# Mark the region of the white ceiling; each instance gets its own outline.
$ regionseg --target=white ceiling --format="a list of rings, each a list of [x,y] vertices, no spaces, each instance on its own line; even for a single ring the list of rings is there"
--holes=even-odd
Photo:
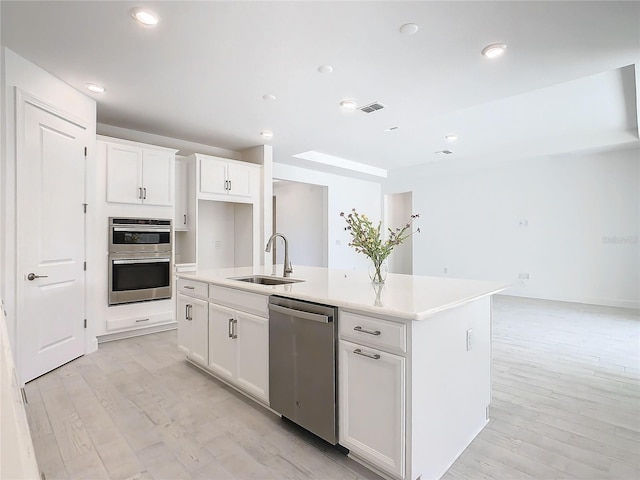
[[[2,0],[2,44],[97,100],[99,123],[197,142],[237,151],[264,143],[273,145],[276,162],[308,165],[293,155],[312,150],[386,170],[443,159],[433,152],[447,148],[454,152],[447,160],[499,155],[550,154],[638,141],[634,66],[640,59],[640,1],[430,2],[339,2],[317,1],[281,2],[133,2],[129,1],[15,2]],[[129,15],[131,7],[150,6],[162,17],[156,28],[141,28]],[[340,111],[339,101],[353,97],[360,106],[377,100],[388,107],[373,114]],[[483,46],[497,41],[508,44],[506,55],[492,61],[479,54]],[[102,83],[108,91],[93,95],[83,89],[86,82]],[[399,34],[401,24],[417,23],[421,29],[413,36]],[[447,143],[443,137],[451,132],[460,135],[456,143]],[[275,136],[267,142],[258,133],[271,129]],[[320,74],[317,67],[331,64],[333,73]],[[267,93],[278,97],[274,101],[262,100]],[[382,130],[394,126],[399,129],[386,133]]]

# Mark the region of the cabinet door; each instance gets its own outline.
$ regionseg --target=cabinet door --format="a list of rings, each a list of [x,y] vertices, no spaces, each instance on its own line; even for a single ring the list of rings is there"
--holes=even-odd
[[[208,365],[210,369],[223,378],[229,381],[233,381],[236,369],[236,330],[234,311],[226,307],[210,303],[209,308],[209,354]]]
[[[339,344],[339,367],[340,443],[353,453],[383,470],[400,477],[404,477],[405,465],[405,358],[341,340]]]
[[[186,161],[178,158],[175,163],[175,191],[174,195],[175,205],[174,228],[175,231],[184,231],[188,230],[188,218],[187,214],[188,208],[188,165]]]
[[[177,297],[176,318],[178,326],[178,348],[186,353],[191,352],[192,332],[192,324],[189,320],[189,307],[191,298],[182,294],[178,294]]]
[[[166,152],[143,149],[142,176],[143,198],[143,203],[148,205],[169,206],[173,206],[173,193],[174,189],[173,174],[173,167],[175,160],[175,155]]]
[[[254,396],[268,402],[269,369],[268,364],[269,360],[268,349],[269,332],[267,319],[247,313],[236,311],[237,325],[237,355],[236,380],[239,387]]]
[[[106,170],[107,182],[107,202],[141,204],[142,200],[142,149],[137,147],[128,146],[108,143],[107,148]]]
[[[200,160],[200,182],[199,189],[201,193],[220,194],[227,194],[227,180],[226,176],[227,166],[227,162],[205,158]]]
[[[209,337],[208,332],[209,328],[208,319],[208,302],[203,300],[193,298],[189,300],[191,305],[190,311],[191,333],[191,347],[190,358],[205,366],[208,364],[208,341]]]
[[[247,196],[251,195],[251,168],[229,163],[227,170],[228,188],[228,193],[234,195]]]

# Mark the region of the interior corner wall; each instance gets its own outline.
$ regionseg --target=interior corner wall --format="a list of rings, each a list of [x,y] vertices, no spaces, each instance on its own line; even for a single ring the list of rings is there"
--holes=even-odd
[[[418,274],[501,281],[511,285],[506,294],[544,299],[633,308],[640,308],[640,257],[638,240],[640,233],[640,150],[637,144],[632,148],[591,154],[581,153],[524,159],[476,169],[448,169],[437,164],[392,171],[384,187],[386,193],[413,190],[414,211],[421,214],[419,224],[422,232],[414,237],[414,273]]]
[[[327,247],[327,267],[336,269],[357,270],[367,270],[368,262],[365,256],[357,253],[348,245],[351,237],[345,229],[346,225],[344,219],[340,216],[340,212],[348,212],[354,208],[370,217],[375,223],[381,219],[382,209],[381,183],[363,180],[277,163],[273,164],[273,178],[323,186],[327,186],[327,231],[326,235]]]

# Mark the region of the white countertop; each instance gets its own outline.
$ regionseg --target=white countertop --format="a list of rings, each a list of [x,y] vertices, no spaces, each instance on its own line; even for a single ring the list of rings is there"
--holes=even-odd
[[[423,320],[439,312],[506,289],[510,285],[496,282],[397,274],[388,274],[385,284],[381,286],[372,285],[367,272],[331,269],[317,267],[295,266],[291,279],[305,280],[303,282],[272,286],[256,284],[229,279],[229,277],[239,277],[251,275],[265,275],[282,276],[283,269],[282,265],[202,270],[176,273],[179,277],[252,292],[267,294],[273,294],[346,308],[362,312],[411,320]]]

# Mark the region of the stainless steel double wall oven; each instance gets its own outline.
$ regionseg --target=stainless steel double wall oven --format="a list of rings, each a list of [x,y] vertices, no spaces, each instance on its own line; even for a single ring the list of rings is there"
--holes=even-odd
[[[123,218],[109,217],[109,305],[156,300],[172,298],[172,227],[170,219]]]

